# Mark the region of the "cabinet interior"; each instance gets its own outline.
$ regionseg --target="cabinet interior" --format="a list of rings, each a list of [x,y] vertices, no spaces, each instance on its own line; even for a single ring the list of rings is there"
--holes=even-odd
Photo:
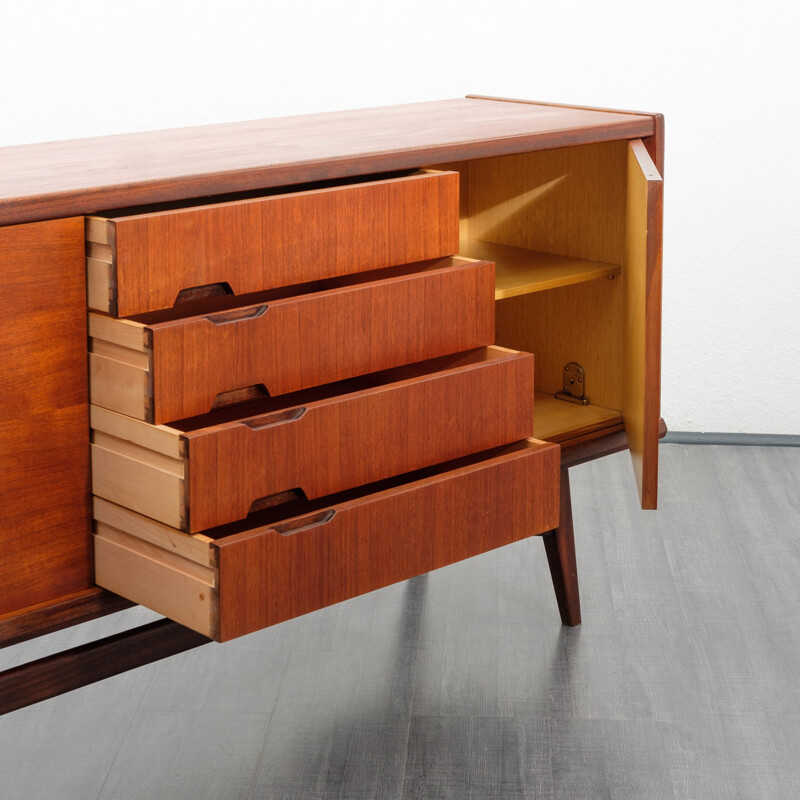
[[[626,192],[628,143],[624,140],[439,165],[460,172],[460,254],[496,262],[496,343],[535,354],[536,394],[534,436],[559,442],[622,425],[624,386]],[[591,404],[582,405],[555,398],[555,393],[562,389],[564,366],[576,361],[586,370],[585,393]]]

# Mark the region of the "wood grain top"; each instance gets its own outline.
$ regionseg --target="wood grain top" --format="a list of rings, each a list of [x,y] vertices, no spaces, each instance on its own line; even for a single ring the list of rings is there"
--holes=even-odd
[[[609,140],[651,136],[655,129],[653,116],[511,101],[469,97],[458,99],[110,136],[0,148],[0,225],[96,212],[104,209],[372,173],[438,163]]]

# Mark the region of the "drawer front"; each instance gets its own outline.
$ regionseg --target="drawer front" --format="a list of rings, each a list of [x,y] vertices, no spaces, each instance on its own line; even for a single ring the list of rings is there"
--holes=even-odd
[[[180,293],[195,287],[222,284],[236,295],[455,254],[458,250],[459,205],[457,172],[422,172],[406,177],[201,206],[114,217],[87,218],[87,270],[90,307],[119,317],[172,307]]]
[[[245,518],[253,507],[273,503],[275,497],[298,490],[310,500],[526,438],[533,430],[533,355],[489,348],[457,357],[439,359],[417,367],[418,376],[397,380],[412,369],[384,372],[381,385],[286,407],[253,417],[183,432],[177,428],[160,428],[97,408],[92,409],[94,494],[176,527],[195,532]]]
[[[274,396],[490,344],[494,341],[494,264],[450,257],[424,270],[226,311],[143,326],[133,322],[90,315],[91,354],[90,359],[91,400],[95,404],[156,424],[207,413],[226,396],[236,398],[250,389]]]
[[[97,583],[222,642],[548,530],[558,526],[559,446],[528,440],[462,465],[448,465],[443,471],[372,493],[317,508],[300,517],[217,539],[184,535],[201,553],[190,558],[176,552],[168,537],[170,529],[110,504],[104,504],[99,517],[115,516],[112,525],[99,521],[95,538]]]

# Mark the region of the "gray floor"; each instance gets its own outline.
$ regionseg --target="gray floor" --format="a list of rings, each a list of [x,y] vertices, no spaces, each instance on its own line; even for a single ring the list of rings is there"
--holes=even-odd
[[[660,512],[638,511],[626,453],[572,470],[584,624],[576,630],[560,627],[540,541],[527,541],[222,646],[208,646],[0,718],[0,798],[80,798],[459,798],[800,798],[800,448],[711,447],[663,444]],[[0,668],[154,618],[140,609],[0,652]]]

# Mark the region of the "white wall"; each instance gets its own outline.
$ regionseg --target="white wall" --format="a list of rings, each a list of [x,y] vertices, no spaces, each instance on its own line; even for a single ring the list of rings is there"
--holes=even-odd
[[[0,145],[462,96],[467,92],[663,112],[667,120],[663,398],[663,414],[674,430],[800,433],[800,211],[797,191],[800,66],[795,3],[667,2],[467,2],[345,0],[277,2],[236,1],[40,2],[0,3]]]

